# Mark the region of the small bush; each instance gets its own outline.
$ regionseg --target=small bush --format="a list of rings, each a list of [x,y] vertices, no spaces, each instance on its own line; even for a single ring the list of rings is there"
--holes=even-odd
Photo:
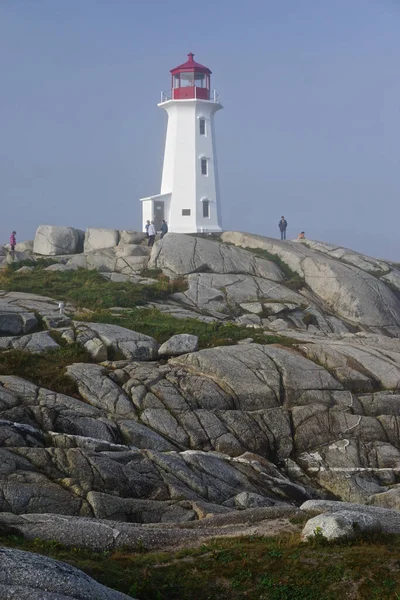
[[[9,350],[0,352],[0,375],[13,375],[22,377],[31,381],[37,385],[50,389],[57,392],[79,397],[78,390],[75,382],[65,374],[65,367],[76,362],[91,362],[90,357],[86,350],[80,345],[74,344],[72,345],[49,350],[41,354],[34,354],[20,350]]]
[[[27,259],[14,261],[7,266],[6,271],[12,272],[16,271],[24,266],[33,267],[39,269],[39,268],[44,269],[49,266],[54,264],[58,262],[53,259],[43,258],[37,259]]]
[[[187,289],[187,285],[184,279],[180,278],[172,281],[165,277],[160,277],[156,284],[144,285],[135,284],[128,281],[124,282],[109,282],[98,271],[81,269],[76,271],[54,272],[44,270],[41,266],[28,273],[16,273],[13,269],[8,268],[0,274],[0,287],[6,290],[32,293],[50,296],[56,300],[70,301],[79,308],[85,307],[94,310],[106,309],[115,306],[130,308],[152,301],[165,299],[170,295],[177,292],[181,292]]]
[[[194,318],[184,319],[179,319],[173,316],[155,309],[138,308],[122,312],[119,316],[112,315],[108,310],[100,310],[88,315],[78,315],[81,320],[114,324],[154,337],[159,343],[163,343],[173,335],[184,333],[198,335],[200,348],[207,348],[225,345],[232,345],[245,338],[252,337],[256,343],[267,344],[279,344],[289,346],[297,342],[290,338],[267,334],[261,330],[243,327],[230,323],[215,322],[211,323],[206,323]]]
[[[158,279],[163,273],[161,269],[155,268],[151,269],[147,268],[148,269],[143,269],[140,274],[141,277],[145,278],[149,278]]]

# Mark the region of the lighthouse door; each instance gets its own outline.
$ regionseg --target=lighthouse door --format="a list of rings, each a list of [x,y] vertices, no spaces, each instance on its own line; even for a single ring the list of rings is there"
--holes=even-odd
[[[162,201],[154,201],[154,223],[156,231],[158,231],[161,229],[162,219],[163,221],[165,217],[164,214],[164,202]]]

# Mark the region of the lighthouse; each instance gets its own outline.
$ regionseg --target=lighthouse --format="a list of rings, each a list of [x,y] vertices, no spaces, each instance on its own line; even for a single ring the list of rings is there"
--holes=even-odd
[[[171,91],[161,93],[161,102],[157,105],[166,111],[168,118],[160,194],[141,199],[142,207],[143,228],[147,220],[154,221],[156,230],[160,229],[162,220],[167,220],[169,231],[178,233],[215,232],[222,232],[220,210],[218,176],[214,129],[214,115],[222,106],[219,101],[219,96],[210,86],[211,73],[210,69],[196,62],[191,52],[186,62],[171,70]]]

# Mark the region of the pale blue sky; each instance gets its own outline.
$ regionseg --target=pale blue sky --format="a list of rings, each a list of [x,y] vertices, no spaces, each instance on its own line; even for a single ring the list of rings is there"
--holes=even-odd
[[[224,109],[215,116],[224,227],[277,236],[277,223],[282,213],[288,218],[291,237],[304,229],[308,237],[342,244],[371,254],[400,260],[400,91],[399,68],[400,46],[400,0],[148,0],[0,0],[0,201],[1,205],[0,242],[7,242],[10,230],[17,229],[19,240],[32,239],[37,226],[42,223],[85,227],[141,228],[139,197],[159,192],[165,130],[165,112],[156,107],[161,89],[169,89],[169,69],[184,61],[188,52],[213,71],[212,86],[219,90]]]

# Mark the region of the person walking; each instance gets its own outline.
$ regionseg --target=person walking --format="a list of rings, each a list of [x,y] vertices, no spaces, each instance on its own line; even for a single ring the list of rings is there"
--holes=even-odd
[[[148,232],[150,224],[150,222],[148,219],[145,226],[145,233],[147,238],[149,237],[149,233]]]
[[[161,239],[163,238],[166,233],[168,233],[168,226],[165,220],[163,220],[161,226]]]
[[[154,224],[154,221],[151,221],[148,228],[148,246],[151,247],[153,246],[155,239],[156,232]]]
[[[12,231],[11,235],[10,236],[10,243],[11,255],[13,259],[15,256],[16,237],[16,231]]]
[[[282,216],[280,221],[278,225],[281,233],[281,240],[286,240],[286,231],[288,223],[287,222],[284,216]]]

